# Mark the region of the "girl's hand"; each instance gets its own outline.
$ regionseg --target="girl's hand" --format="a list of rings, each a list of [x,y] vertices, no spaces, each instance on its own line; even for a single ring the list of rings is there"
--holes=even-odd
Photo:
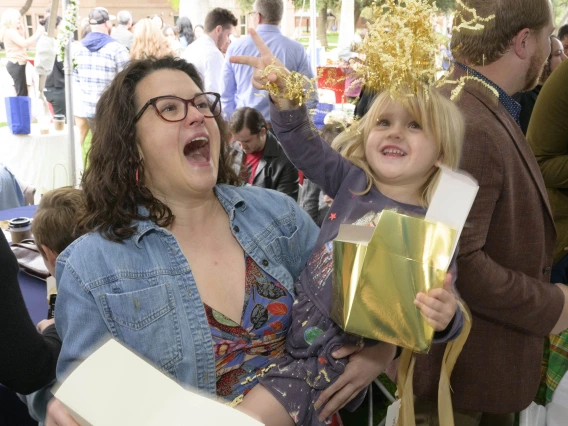
[[[289,71],[274,55],[255,30],[251,28],[249,33],[260,53],[260,57],[252,56],[231,56],[228,60],[232,63],[246,65],[250,66],[254,68],[252,83],[253,87],[259,90],[265,90],[267,83],[275,83],[282,92],[285,88],[285,80],[281,77],[288,75]],[[264,76],[265,70],[269,66],[276,67],[268,75]],[[278,100],[272,99],[276,102]]]
[[[320,395],[314,406],[317,409],[324,404],[326,404],[317,419],[322,422],[331,416],[351,401],[375,379],[382,373],[394,358],[396,353],[396,346],[386,343],[379,343],[371,347],[343,346],[332,354],[334,358],[338,359],[349,356],[349,362],[346,367],[344,373]]]
[[[414,302],[415,306],[419,308],[427,323],[433,327],[435,331],[444,331],[454,316],[457,308],[457,302],[452,287],[452,274],[447,273],[443,288],[434,289],[429,291],[427,295],[423,293],[418,293]]]

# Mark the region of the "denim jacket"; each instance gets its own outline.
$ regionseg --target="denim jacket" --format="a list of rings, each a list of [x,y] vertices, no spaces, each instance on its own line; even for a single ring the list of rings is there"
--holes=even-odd
[[[193,387],[205,393],[216,394],[216,375],[213,343],[203,305],[191,269],[176,240],[170,232],[150,221],[137,222],[137,232],[122,243],[109,242],[98,233],[90,233],[73,242],[57,259],[58,297],[56,311],[56,322],[63,344],[57,368],[57,377],[60,381],[70,372],[76,363],[84,359],[111,335],[141,355],[183,385]],[[253,187],[236,187],[219,184],[214,191],[228,215],[233,234],[244,250],[259,266],[293,293],[293,283],[299,276],[315,244],[318,228],[304,211],[289,197],[274,191]]]

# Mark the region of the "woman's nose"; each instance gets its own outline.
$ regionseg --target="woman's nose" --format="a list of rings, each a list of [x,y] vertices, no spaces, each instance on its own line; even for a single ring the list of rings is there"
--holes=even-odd
[[[186,107],[188,108],[186,117],[184,121],[184,125],[190,127],[194,125],[204,124],[204,116],[197,108],[190,104]]]

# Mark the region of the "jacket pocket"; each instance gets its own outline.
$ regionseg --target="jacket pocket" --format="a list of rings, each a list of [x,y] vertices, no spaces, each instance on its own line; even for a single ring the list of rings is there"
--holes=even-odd
[[[174,294],[169,284],[162,284],[135,291],[116,294],[100,294],[100,301],[104,311],[105,318],[114,337],[123,342],[140,355],[164,371],[175,376],[175,367],[182,358],[182,352],[181,331],[179,327],[178,315],[176,310]]]
[[[303,249],[300,245],[299,240],[300,240],[299,235],[298,228],[294,227],[292,234],[289,236],[284,235],[274,238],[267,246],[267,251],[275,260],[290,263],[298,262],[301,257],[301,253]]]

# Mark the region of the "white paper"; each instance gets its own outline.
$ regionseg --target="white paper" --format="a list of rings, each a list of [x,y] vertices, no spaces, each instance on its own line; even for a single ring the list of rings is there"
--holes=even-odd
[[[339,229],[338,234],[335,240],[357,244],[369,245],[368,244],[372,239],[375,228],[374,227],[358,225],[341,224]]]
[[[396,426],[399,414],[401,403],[401,401],[402,400],[398,399],[388,407],[386,419],[385,426]]]
[[[524,410],[520,413],[519,426],[545,426],[546,422],[547,412],[547,408],[532,402],[531,405]]]
[[[49,276],[46,280],[47,304],[48,303],[49,305],[50,297],[53,294],[57,294],[56,281],[54,277],[53,276]]]
[[[537,423],[533,426],[544,426],[546,423],[546,426],[564,426],[567,424],[568,414],[568,408],[564,405],[551,402],[545,407],[541,407],[542,411],[546,413],[546,417],[545,421],[539,419],[539,423]]]
[[[462,231],[478,191],[479,187],[475,179],[463,172],[453,171],[445,167],[441,166],[441,178],[431,201],[425,217],[426,221],[434,223],[441,223],[457,231],[456,238],[452,252],[454,253]]]
[[[152,426],[175,425],[217,426],[225,424],[235,426],[263,426],[259,422],[240,412],[223,404],[186,390],[167,376],[114,340],[109,340],[74,370],[55,392],[55,396],[68,408],[80,425],[107,426]]]

